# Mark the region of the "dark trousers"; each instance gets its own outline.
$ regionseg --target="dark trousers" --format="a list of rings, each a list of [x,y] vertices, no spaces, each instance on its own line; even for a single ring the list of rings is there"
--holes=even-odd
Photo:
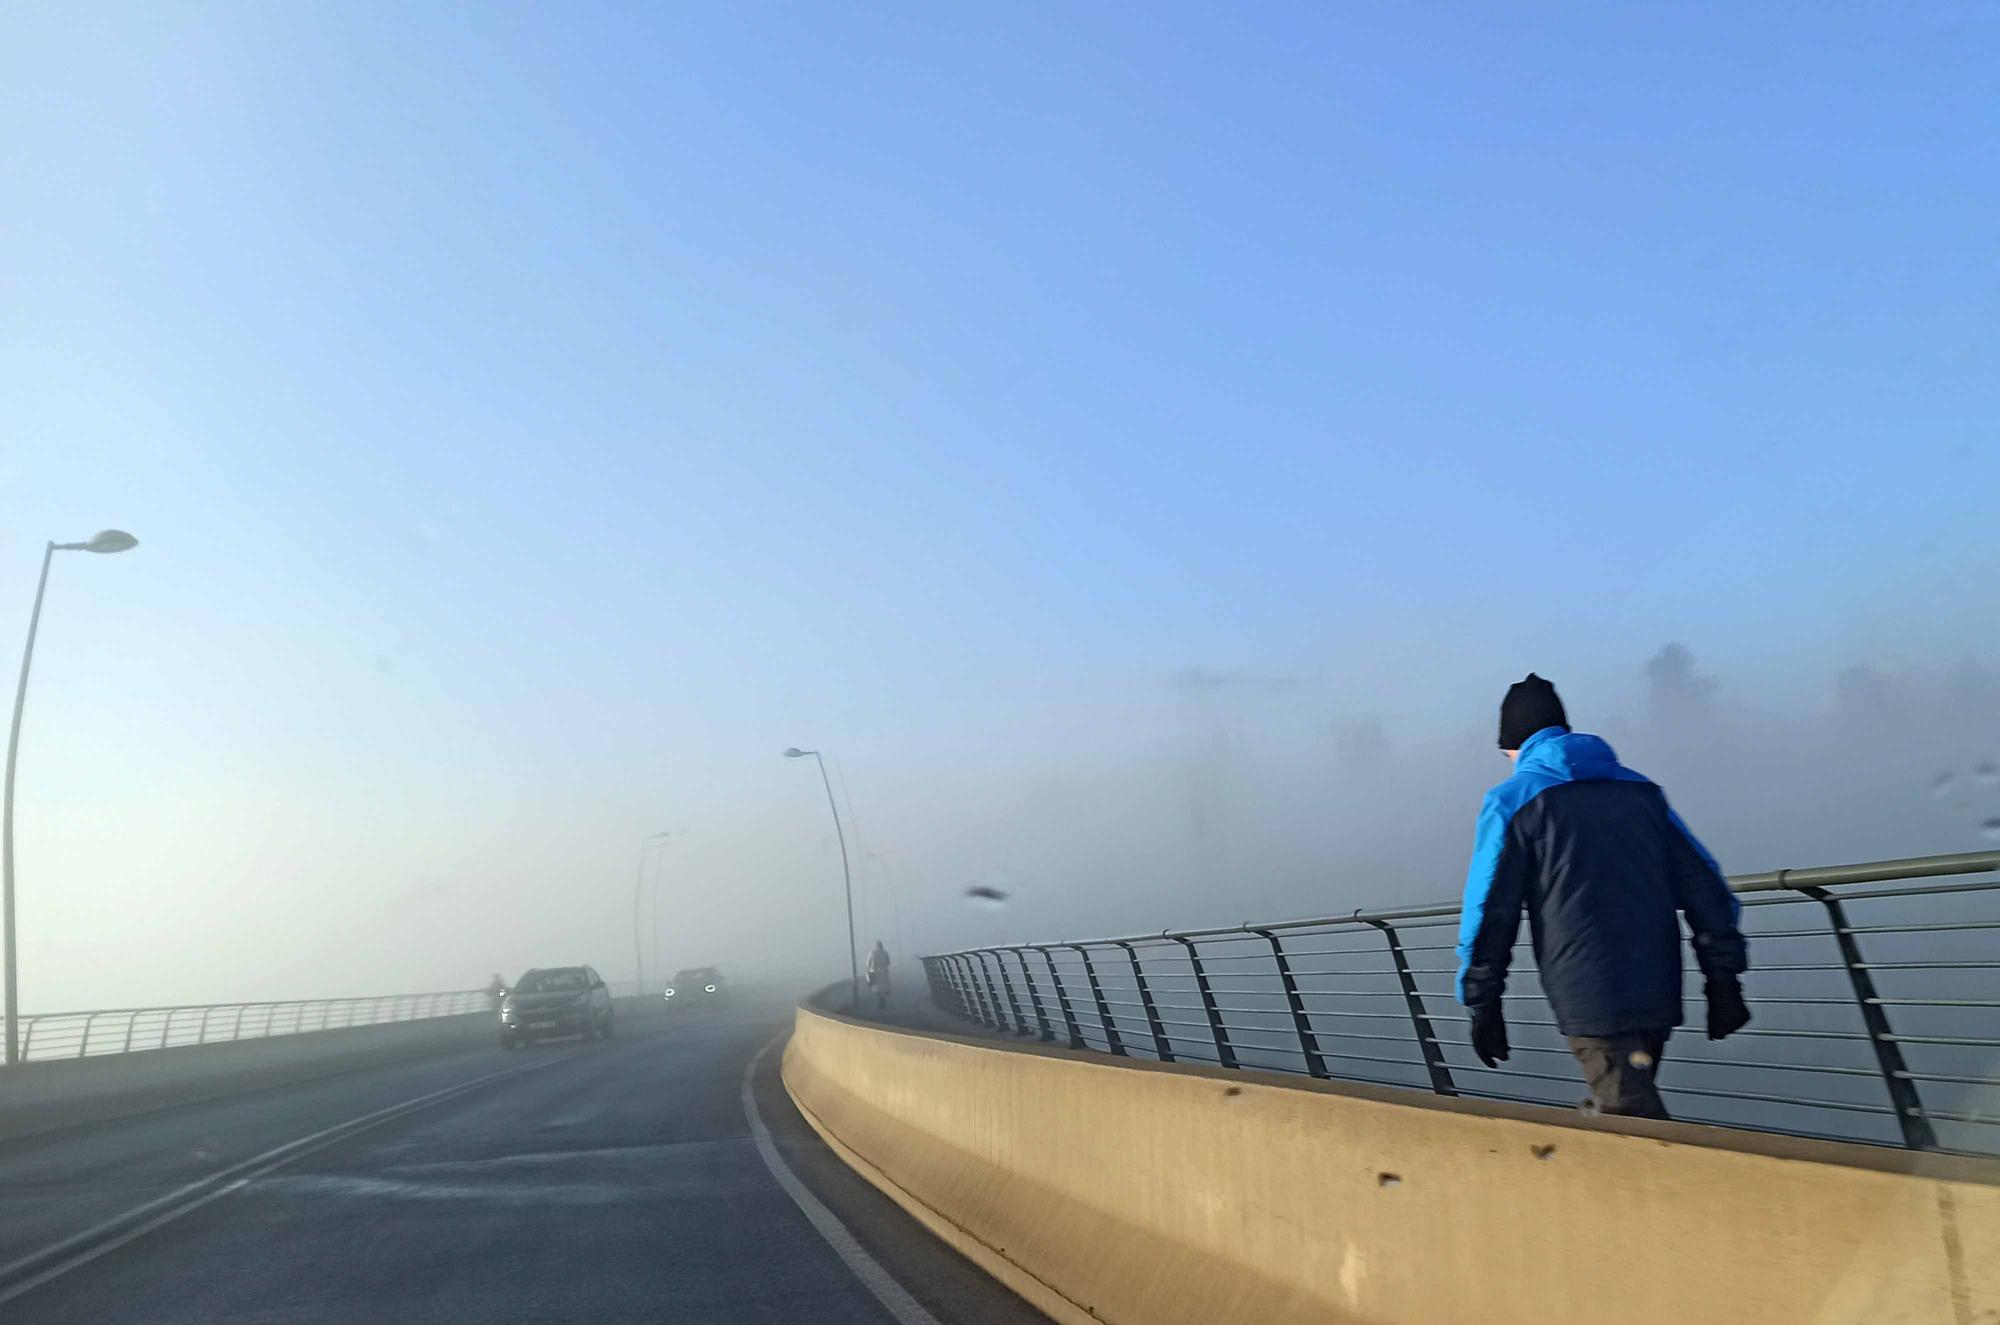
[[[1591,1094],[1586,1106],[1604,1114],[1662,1119],[1671,1118],[1654,1083],[1669,1034],[1664,1030],[1605,1037],[1568,1036],[1567,1043],[1582,1067]]]

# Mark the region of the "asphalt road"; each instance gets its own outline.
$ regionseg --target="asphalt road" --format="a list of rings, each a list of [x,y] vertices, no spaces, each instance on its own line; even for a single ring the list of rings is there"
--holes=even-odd
[[[0,1318],[10,1322],[296,1322],[419,1321],[912,1322],[1036,1322],[1044,1320],[847,1170],[804,1124],[777,1081],[777,1048],[762,1056],[748,1092],[780,1162],[831,1215],[832,1239],[805,1214],[760,1153],[745,1097],[746,1068],[790,1024],[789,1006],[774,1004],[682,1017],[624,1015],[612,1041],[464,1051],[0,1145]],[[900,1318],[863,1279],[905,1303]]]

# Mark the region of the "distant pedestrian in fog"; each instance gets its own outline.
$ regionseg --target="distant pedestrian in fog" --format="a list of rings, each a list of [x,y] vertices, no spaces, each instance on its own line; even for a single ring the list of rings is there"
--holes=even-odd
[[[889,994],[889,975],[890,957],[883,942],[878,940],[868,956],[866,968],[866,981],[877,996],[879,1008],[886,1008]]]
[[[1751,1021],[1739,982],[1747,966],[1747,946],[1738,926],[1740,908],[1715,861],[1669,806],[1659,787],[1621,764],[1602,738],[1570,731],[1563,705],[1551,683],[1532,673],[1509,689],[1501,707],[1498,743],[1516,771],[1484,797],[1464,897],[1458,945],[1457,997],[1470,1010],[1472,1049],[1488,1068],[1510,1056],[1501,998],[1522,912],[1526,908],[1542,989],[1590,1087],[1591,1101],[1603,1113],[1668,1118],[1654,1080],[1668,1037],[1683,1018],[1679,912],[1686,915],[1697,962],[1704,975],[1709,1039],[1723,1039]]]

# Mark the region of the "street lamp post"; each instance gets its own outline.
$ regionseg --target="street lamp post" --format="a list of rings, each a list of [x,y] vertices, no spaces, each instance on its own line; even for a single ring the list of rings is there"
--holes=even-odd
[[[894,873],[890,867],[891,858],[895,853],[889,849],[881,852],[867,853],[869,859],[881,862],[882,867],[881,875],[886,883],[892,907],[892,913],[895,935],[898,941],[897,950],[899,956],[906,952],[900,916],[899,887]]]
[[[634,894],[635,995],[644,994],[643,969],[643,956],[641,942],[641,904],[647,859],[654,845],[671,837],[671,832],[663,831],[645,838],[642,843]]]
[[[127,551],[138,543],[129,533],[113,529],[99,532],[90,540],[78,543],[47,543],[30,621],[13,710],[5,769],[4,810],[0,812],[0,911],[4,911],[4,983],[5,1063],[11,1065],[19,1061],[18,1020],[18,991],[13,832],[16,766],[24,706],[38,625],[53,552],[79,550],[105,554]]]
[[[851,874],[842,826],[822,757],[819,752],[791,747],[782,752],[785,758],[813,757],[817,762],[835,825],[842,860],[849,942],[851,1007],[859,1007],[859,980],[853,912]]]

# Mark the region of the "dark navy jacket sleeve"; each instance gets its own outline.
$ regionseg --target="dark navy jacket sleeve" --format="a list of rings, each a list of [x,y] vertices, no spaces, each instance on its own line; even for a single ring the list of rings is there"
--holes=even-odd
[[[1497,1003],[1502,995],[1522,912],[1526,865],[1524,848],[1509,831],[1515,807],[1497,788],[1484,801],[1477,824],[1474,850],[1466,881],[1457,948],[1458,963],[1457,994],[1460,1002],[1472,1008]]]
[[[1706,977],[1739,975],[1748,968],[1747,945],[1739,927],[1741,907],[1714,858],[1691,832],[1679,815],[1669,807],[1667,813],[1673,827],[1669,849],[1676,905],[1687,918],[1697,962]]]

